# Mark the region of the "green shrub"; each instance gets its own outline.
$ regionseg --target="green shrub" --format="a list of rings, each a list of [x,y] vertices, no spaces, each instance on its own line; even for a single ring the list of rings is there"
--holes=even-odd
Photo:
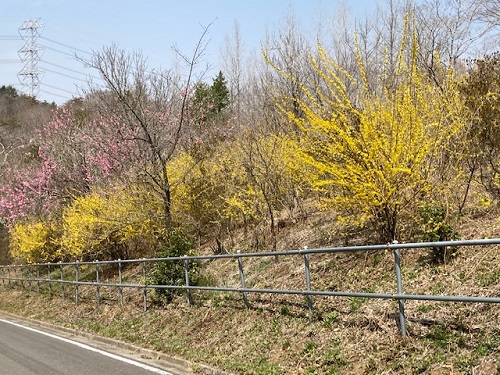
[[[452,225],[445,209],[442,205],[430,203],[420,206],[420,221],[422,232],[423,230],[422,238],[424,242],[434,242],[458,240],[460,238],[459,234]],[[458,252],[458,248],[454,247],[437,247],[430,247],[432,261],[436,263],[442,263],[456,256]]]
[[[156,263],[150,277],[149,283],[153,285],[158,285],[181,286],[185,285],[185,271],[184,260],[165,260]],[[159,258],[191,256],[195,255],[192,248],[193,240],[180,229],[175,229],[168,234],[163,245],[156,255]],[[188,261],[188,269],[189,285],[198,285],[200,278],[200,265],[198,261]],[[156,293],[159,299],[168,303],[172,301],[175,295],[179,295],[185,293],[182,289],[156,289]]]

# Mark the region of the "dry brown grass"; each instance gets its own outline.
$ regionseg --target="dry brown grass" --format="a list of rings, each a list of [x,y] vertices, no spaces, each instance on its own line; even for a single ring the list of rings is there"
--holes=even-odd
[[[130,342],[199,363],[205,363],[235,374],[479,374],[488,375],[499,374],[500,350],[500,305],[415,301],[405,302],[408,336],[403,339],[397,329],[397,305],[396,301],[337,297],[313,297],[313,314],[310,316],[304,297],[249,294],[250,308],[245,310],[240,294],[196,292],[193,296],[194,306],[187,306],[184,296],[165,306],[151,305],[145,314],[142,310],[141,292],[127,292],[124,307],[118,306],[116,290],[103,291],[110,298],[96,307],[91,289],[85,299],[86,303],[75,306],[74,302],[1,288],[0,308],[24,316]],[[500,247],[462,248],[457,257],[445,265],[431,264],[425,250],[404,251],[402,256],[404,288],[406,293],[500,296]],[[380,292],[391,293],[396,291],[392,254],[388,252],[366,254],[311,255],[312,285],[316,289]],[[304,268],[301,258],[283,257],[277,262],[272,259],[244,259],[247,286],[260,288],[272,287],[294,289],[304,289]],[[334,239],[335,228],[330,228],[325,217],[318,214],[301,223],[280,229],[279,248],[301,248],[360,241],[357,237]],[[463,239],[500,237],[499,213],[491,212],[482,216],[464,220],[460,228]],[[220,285],[238,286],[239,279],[236,261],[230,259],[206,264],[205,272],[212,281]]]

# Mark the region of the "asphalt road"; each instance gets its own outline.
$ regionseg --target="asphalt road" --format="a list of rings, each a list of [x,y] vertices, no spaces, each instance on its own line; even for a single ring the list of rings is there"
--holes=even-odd
[[[94,346],[57,335],[53,333],[26,326],[0,317],[0,375],[105,375],[111,374],[130,375],[150,375],[154,374],[171,375],[175,374],[154,367],[110,352],[101,350]]]

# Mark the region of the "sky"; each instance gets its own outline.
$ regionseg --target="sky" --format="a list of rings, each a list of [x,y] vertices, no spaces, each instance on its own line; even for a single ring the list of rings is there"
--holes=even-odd
[[[18,74],[26,67],[18,52],[27,42],[21,38],[19,30],[26,21],[38,19],[42,26],[35,44],[41,48],[36,68],[41,72],[38,99],[42,101],[62,103],[81,94],[81,88],[87,86],[88,77],[97,82],[98,74],[85,67],[75,59],[75,53],[85,59],[90,59],[93,52],[114,44],[130,53],[139,51],[148,59],[149,69],[171,67],[174,59],[173,45],[187,55],[191,54],[205,27],[211,24],[208,33],[208,46],[205,58],[213,68],[213,77],[217,74],[221,51],[225,44],[225,40],[234,34],[234,24],[238,24],[245,52],[258,51],[267,31],[276,30],[284,21],[287,14],[293,14],[303,30],[312,33],[319,16],[329,15],[333,16],[340,1],[348,6],[355,17],[362,17],[376,8],[376,0],[99,0],[0,0],[0,85],[13,85],[18,91],[29,93],[29,86],[20,85]]]

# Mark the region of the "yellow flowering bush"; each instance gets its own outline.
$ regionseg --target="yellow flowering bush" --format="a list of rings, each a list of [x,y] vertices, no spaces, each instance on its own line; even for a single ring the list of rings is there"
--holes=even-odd
[[[58,247],[55,240],[54,235],[55,230],[53,224],[42,222],[36,222],[32,223],[16,223],[11,230],[11,234],[10,251],[13,258],[29,263],[49,262],[55,260],[58,255]]]
[[[419,199],[423,199],[434,189],[446,189],[445,185],[436,186],[434,181],[452,178],[444,174],[443,160],[450,143],[464,126],[462,111],[464,107],[451,75],[442,70],[442,83],[438,86],[416,65],[417,47],[415,41],[407,51],[402,45],[402,53],[407,52],[406,59],[401,58],[393,86],[377,91],[370,90],[361,58],[358,59],[359,78],[352,77],[331,59],[325,50],[318,46],[317,57],[310,57],[312,66],[322,80],[321,90],[301,86],[305,99],[281,98],[277,101],[285,116],[296,124],[300,132],[290,143],[290,147],[302,165],[313,167],[314,174],[308,176],[311,186],[321,194],[324,206],[335,208],[340,214],[342,219],[360,225],[371,223],[378,230],[382,240],[389,241],[396,239],[399,219],[403,210],[417,209]],[[299,105],[300,115],[282,105],[284,99]],[[353,99],[348,89],[349,85],[362,88],[361,93]],[[447,179],[448,186],[452,185],[452,181]]]
[[[134,243],[141,243],[146,247],[154,247],[154,239],[161,235],[161,220],[160,203],[158,199],[151,195],[144,189],[129,189],[119,188],[100,193],[95,192],[88,195],[76,198],[72,203],[63,210],[62,219],[62,233],[59,241],[60,245],[61,257],[68,258],[79,258],[92,257],[102,259],[121,257],[122,258],[128,257],[130,245]]]

